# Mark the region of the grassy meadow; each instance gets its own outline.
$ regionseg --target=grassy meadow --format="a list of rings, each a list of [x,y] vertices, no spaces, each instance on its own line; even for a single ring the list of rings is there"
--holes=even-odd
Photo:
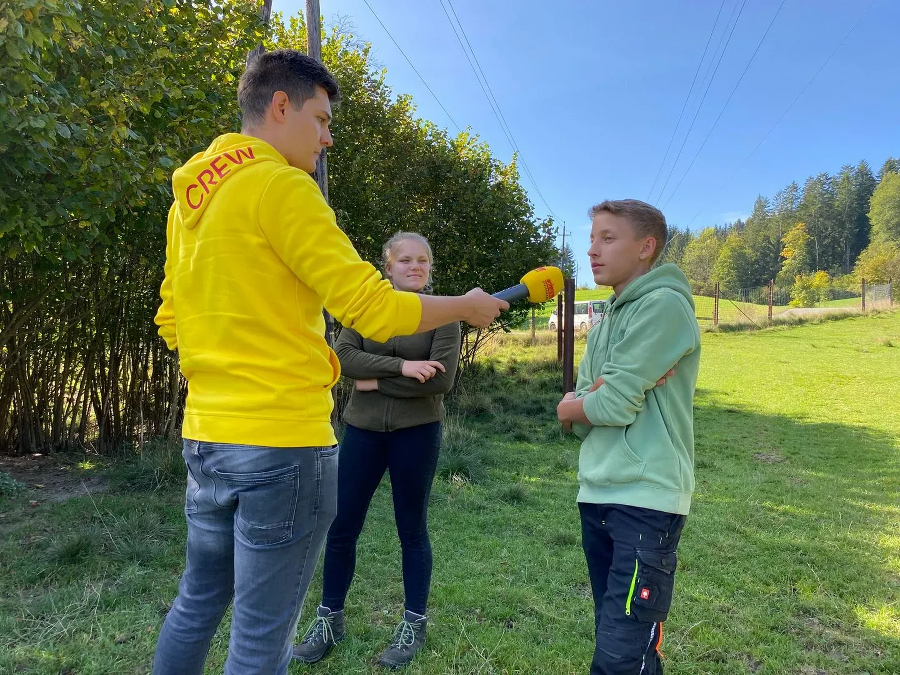
[[[746,674],[895,675],[900,671],[900,422],[900,312],[749,332],[704,333],[702,369],[695,409],[697,493],[681,545],[674,606],[666,626],[664,650],[668,675]],[[533,345],[525,334],[500,335],[462,382],[450,406],[439,473],[434,486],[430,516],[435,563],[427,647],[405,672],[432,675],[472,673],[587,673],[592,650],[592,608],[575,501],[578,442],[561,434],[554,417],[562,380],[551,335],[545,331]],[[71,674],[148,673],[155,640],[184,563],[183,466],[177,451],[158,444],[129,464],[103,467],[87,457],[71,467],[86,479],[102,477],[108,488],[65,500],[39,500],[35,489],[0,497],[0,673]],[[400,557],[387,480],[376,496],[359,546],[357,576],[347,604],[348,638],[323,662],[311,667],[291,665],[292,675],[376,673],[375,660],[389,640],[402,608]],[[227,648],[227,624],[222,624],[211,649],[207,672],[221,672]],[[300,620],[300,632],[307,627],[321,591],[318,572]]]

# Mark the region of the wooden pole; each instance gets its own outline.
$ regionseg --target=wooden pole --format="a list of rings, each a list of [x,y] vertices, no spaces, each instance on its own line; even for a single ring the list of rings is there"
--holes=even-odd
[[[308,41],[308,55],[321,63],[322,57],[320,12],[318,0],[306,0],[306,10]],[[316,171],[316,180],[327,202],[328,200],[328,182],[326,149],[323,148],[318,161]]]
[[[863,278],[861,281],[861,311],[864,312],[866,311],[866,296],[867,288],[866,280]]]
[[[306,21],[308,48],[307,55],[321,63],[322,59],[321,30],[321,14],[318,0],[306,0]],[[326,148],[323,147],[319,156],[315,173],[315,178],[326,202],[328,202],[328,181]],[[334,319],[327,310],[323,310],[323,316],[325,324],[325,339],[329,348],[333,348],[335,327]],[[332,410],[331,421],[336,433],[339,427],[337,397],[337,390],[332,388],[332,396],[335,404]]]
[[[272,0],[264,0],[260,10],[260,16],[264,24],[268,27],[270,21],[272,6]],[[248,53],[246,61],[246,65],[248,66],[260,55],[265,52],[265,47],[261,44]]]
[[[562,363],[563,355],[563,320],[564,315],[563,310],[563,295],[561,292],[557,297],[557,359],[557,363]]]
[[[768,292],[768,321],[772,322],[773,316],[773,310],[774,288],[774,280],[770,280]]]
[[[565,317],[565,326],[563,352],[563,393],[567,393],[574,390],[574,315],[575,283],[574,279],[566,278],[564,281],[565,307],[564,311]]]
[[[713,320],[714,326],[718,326],[719,320],[719,309],[720,293],[719,282],[715,283],[714,307]]]
[[[322,59],[321,30],[319,0],[306,0],[306,22],[308,45],[308,56],[321,63]],[[315,178],[326,201],[328,201],[328,182],[326,148],[322,148],[316,167]],[[334,333],[334,318],[326,311],[322,311],[325,323],[325,338],[329,347],[333,347]]]
[[[531,338],[533,343],[536,337],[535,332],[536,332],[535,319],[535,308],[532,304],[531,313]]]

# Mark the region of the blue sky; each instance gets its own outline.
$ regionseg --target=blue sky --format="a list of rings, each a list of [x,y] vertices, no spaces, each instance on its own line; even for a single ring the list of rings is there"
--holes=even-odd
[[[886,157],[900,155],[900,60],[896,56],[900,1],[776,0],[723,0],[618,2],[574,0],[450,0],[518,146],[547,204],[523,171],[522,180],[539,215],[554,213],[572,234],[574,251],[581,264],[579,281],[590,280],[586,258],[589,206],[605,198],[647,198],[662,208],[670,224],[698,229],[748,216],[758,193],[771,197],[787,183],[865,159],[876,172]],[[507,162],[513,152],[461,48],[439,0],[367,0],[460,128],[469,127],[490,145],[494,155]],[[387,68],[387,82],[396,93],[412,93],[421,116],[456,131],[453,125],[362,0],[321,0],[321,11],[329,27],[340,16],[350,23],[358,37],[372,44],[374,61]],[[720,18],[657,187],[649,194],[718,14]],[[715,48],[728,44],[662,198],[658,197],[714,68]],[[747,158],[861,16],[861,22],[757,151]],[[288,15],[303,11],[303,0],[274,0],[273,9]],[[723,113],[725,104],[774,16],[772,26]],[[682,177],[721,112],[721,118],[682,182]]]

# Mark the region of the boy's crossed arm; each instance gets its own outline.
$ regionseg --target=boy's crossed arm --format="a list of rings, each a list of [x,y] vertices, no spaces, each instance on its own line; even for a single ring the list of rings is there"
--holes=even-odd
[[[584,415],[583,403],[578,406],[579,396],[578,392],[568,392],[564,397],[558,406],[558,416],[565,430],[569,431],[573,431],[580,436],[586,435],[588,429],[582,434],[572,425],[585,426],[593,426],[590,422]],[[656,386],[663,386],[667,380],[675,374],[675,367],[673,366],[667,373],[656,382]],[[595,391],[604,384],[603,376],[599,376],[593,383],[587,393],[591,393]],[[563,418],[570,414],[578,418],[570,420]],[[568,404],[568,402],[573,402],[577,405],[563,407],[564,403]],[[582,422],[582,419],[587,421]]]
[[[688,315],[685,305],[666,294],[646,299],[645,306],[631,319],[623,337],[612,349],[599,378],[592,380],[588,353],[580,364],[576,392],[568,392],[557,407],[558,417],[565,428],[572,430],[583,439],[593,426],[628,426],[642,409],[646,391],[665,382],[674,372],[675,365],[683,356],[696,348],[699,337],[692,314]]]

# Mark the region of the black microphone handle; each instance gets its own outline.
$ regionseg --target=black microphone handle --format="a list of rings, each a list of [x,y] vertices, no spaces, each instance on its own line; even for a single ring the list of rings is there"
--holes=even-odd
[[[524,284],[521,283],[517,285],[503,290],[493,294],[493,297],[512,303],[516,301],[528,298],[530,293],[528,287]]]

